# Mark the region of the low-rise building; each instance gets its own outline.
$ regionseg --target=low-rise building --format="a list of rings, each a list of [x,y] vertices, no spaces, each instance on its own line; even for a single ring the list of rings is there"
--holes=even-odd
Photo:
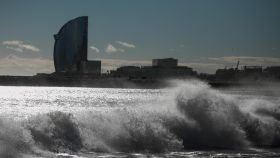
[[[97,61],[84,61],[81,63],[82,67],[82,73],[85,74],[91,74],[100,75],[101,73],[101,61],[95,60]]]
[[[170,58],[167,58],[163,59],[153,59],[152,62],[152,66],[155,67],[170,67],[168,68],[173,67],[177,67],[178,65],[178,59]]]
[[[168,58],[166,59],[153,59],[152,66],[145,66],[141,67],[133,66],[124,66],[119,68],[115,71],[111,71],[111,75],[117,77],[137,78],[140,79],[151,79],[172,78],[178,78],[191,76],[195,76],[196,72],[191,68],[186,66],[178,66],[178,59]]]
[[[268,77],[272,77],[278,79],[280,79],[280,66],[270,66],[272,67],[268,67],[263,70],[263,71]]]

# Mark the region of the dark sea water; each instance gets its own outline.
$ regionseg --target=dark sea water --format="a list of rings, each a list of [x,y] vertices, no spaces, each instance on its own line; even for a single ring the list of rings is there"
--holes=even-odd
[[[216,90],[211,88],[205,83],[198,81],[172,81],[173,87],[162,89],[126,89],[94,88],[46,87],[0,87],[0,158],[29,157],[35,157],[46,158],[51,157],[66,158],[117,157],[192,157],[215,157],[220,158],[228,157],[232,158],[241,157],[280,157],[280,89],[275,87],[242,88],[222,89]]]

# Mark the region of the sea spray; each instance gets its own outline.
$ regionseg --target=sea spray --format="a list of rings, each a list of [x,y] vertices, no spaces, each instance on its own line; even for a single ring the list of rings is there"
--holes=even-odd
[[[81,106],[81,103],[69,106],[73,97],[58,98],[62,100],[67,100],[67,109],[61,105],[56,112],[52,106],[49,111],[43,111],[29,116],[28,118],[10,122],[2,118],[0,120],[0,140],[1,148],[0,153],[3,155],[12,153],[11,157],[16,157],[22,153],[45,153],[42,151],[59,152],[66,152],[70,154],[93,152],[102,152],[109,153],[122,152],[129,153],[133,152],[148,153],[166,153],[176,151],[200,149],[206,150],[229,149],[235,150],[240,149],[247,149],[251,147],[279,147],[280,143],[279,116],[279,100],[272,98],[253,96],[246,96],[227,94],[223,91],[215,90],[210,87],[205,83],[193,80],[191,81],[172,81],[173,87],[154,91],[150,90],[109,90],[110,94],[117,91],[113,99],[106,100],[106,96],[107,92],[98,96],[94,95],[97,100],[101,101],[102,107],[98,104],[86,105]],[[86,92],[94,93],[96,89],[83,89],[79,91],[79,97]],[[65,89],[71,95],[77,89]],[[84,99],[83,104],[88,104]],[[98,93],[103,89],[97,89]],[[140,98],[146,94],[146,98]],[[87,94],[88,99],[92,96]],[[64,91],[60,89],[60,94]],[[135,91],[135,95],[130,93]],[[43,110],[43,105],[39,107]],[[132,99],[137,97],[136,101]]]
[[[19,156],[21,152],[29,152],[33,142],[32,138],[28,130],[25,129],[20,122],[9,119],[1,118],[0,121],[0,157],[14,158]]]
[[[264,99],[256,101],[256,98],[244,98],[240,100],[234,96],[228,94],[224,94],[220,91],[214,90],[205,84],[198,81],[183,82],[179,81],[180,88],[176,88],[177,96],[176,94],[177,108],[186,118],[194,121],[196,125],[195,128],[182,128],[177,136],[182,138],[186,149],[206,149],[213,148],[228,149],[245,148],[249,146],[270,146],[279,147],[279,138],[280,134],[279,129],[279,123],[277,120],[279,105]],[[182,127],[176,127],[172,129],[175,132]],[[266,114],[266,118],[262,116]]]
[[[176,101],[177,109],[184,115],[186,119],[192,120],[195,124],[194,126],[190,126],[186,124],[183,126],[178,126],[172,127],[172,131],[177,134],[177,136],[183,140],[184,148],[187,149],[235,149],[247,147],[249,143],[246,139],[245,133],[239,125],[240,120],[240,116],[243,114],[235,104],[233,98],[224,95],[215,90],[210,89],[208,86],[202,83],[201,84],[197,81],[192,81],[188,83],[181,83],[180,87],[177,91]],[[193,82],[197,84],[191,83]]]
[[[173,150],[177,150],[179,146],[181,149],[181,142],[171,133],[163,125],[161,119],[157,114],[148,111],[144,111],[138,108],[134,109],[125,108],[106,112],[97,114],[97,115],[90,113],[83,115],[83,119],[79,119],[81,127],[80,125],[82,135],[86,137],[86,140],[92,140],[90,141],[85,141],[86,147],[95,151],[111,151],[134,152],[161,152]]]
[[[50,150],[57,151],[69,150],[76,151],[80,150],[110,152],[156,152],[179,151],[183,148],[188,149],[245,149],[251,146],[279,146],[279,123],[276,116],[277,110],[270,110],[279,106],[267,100],[256,101],[255,99],[245,98],[241,99],[229,94],[224,94],[220,91],[212,89],[206,84],[199,81],[193,80],[191,81],[172,81],[174,87],[163,90],[165,94],[157,99],[162,104],[153,104],[145,103],[145,105],[137,106],[128,105],[124,107],[95,111],[91,111],[73,114],[74,115],[60,112],[50,113],[40,117],[42,120],[37,123],[31,121],[33,125],[30,130],[36,143],[43,143],[46,148]],[[74,137],[75,139],[66,138],[64,135],[68,135]],[[38,132],[40,133],[38,138]]]
[[[77,125],[74,121],[72,116],[73,115],[60,112],[52,112],[50,113],[41,115],[37,115],[36,117],[30,119],[27,127],[32,135],[34,140],[37,144],[51,151],[61,152],[62,151],[77,151],[81,149],[82,147],[82,143],[79,131]]]

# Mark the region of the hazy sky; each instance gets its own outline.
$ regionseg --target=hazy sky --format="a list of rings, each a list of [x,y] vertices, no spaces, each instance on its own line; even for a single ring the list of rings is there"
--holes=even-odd
[[[263,66],[280,65],[280,0],[274,0],[98,0],[61,0],[57,1],[51,0],[44,1],[40,0],[0,0],[0,74],[15,74],[28,75],[43,72],[50,72],[54,70],[52,61],[54,41],[53,34],[57,33],[61,26],[68,21],[79,16],[89,16],[89,38],[88,49],[89,59],[102,59],[102,70],[110,69],[124,65],[150,65],[153,58],[160,58],[171,57],[178,58],[181,65],[187,65],[199,72],[213,73],[215,69],[234,66],[239,58],[241,65],[259,65]]]

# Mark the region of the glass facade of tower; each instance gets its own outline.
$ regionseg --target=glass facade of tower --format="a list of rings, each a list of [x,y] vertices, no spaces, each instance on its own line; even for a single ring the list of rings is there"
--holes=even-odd
[[[81,66],[83,62],[87,61],[87,54],[88,32],[88,17],[86,16],[82,16],[69,21],[62,27],[58,33],[54,35],[55,40],[54,51],[54,59],[55,71],[58,72],[70,72],[72,73],[81,72],[82,70]]]

